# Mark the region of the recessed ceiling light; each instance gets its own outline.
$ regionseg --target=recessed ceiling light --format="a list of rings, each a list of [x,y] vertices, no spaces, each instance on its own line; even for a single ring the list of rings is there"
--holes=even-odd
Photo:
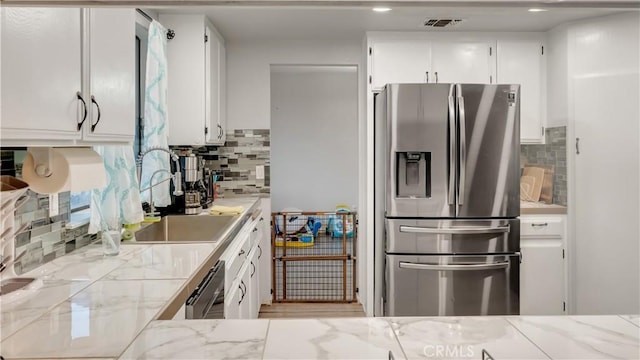
[[[527,10],[530,12],[544,12],[548,11],[547,9],[535,8],[531,8]]]
[[[372,10],[375,12],[387,12],[392,10],[391,8],[387,7],[374,7]]]

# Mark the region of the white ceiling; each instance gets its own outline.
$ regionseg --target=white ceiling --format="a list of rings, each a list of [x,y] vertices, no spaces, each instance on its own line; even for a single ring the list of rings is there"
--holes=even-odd
[[[195,7],[155,9],[160,13],[204,13],[220,31],[227,41],[319,40],[362,40],[366,31],[546,31],[560,24],[576,20],[610,14],[622,10],[608,9],[582,9],[554,8],[544,12],[529,12],[527,8],[507,7],[498,8],[478,7],[396,7],[391,11],[384,13],[373,12],[370,7],[311,7],[289,6],[285,7],[231,6],[215,6],[213,7]],[[453,18],[465,20],[460,24],[442,29],[425,29],[422,24],[426,18]]]

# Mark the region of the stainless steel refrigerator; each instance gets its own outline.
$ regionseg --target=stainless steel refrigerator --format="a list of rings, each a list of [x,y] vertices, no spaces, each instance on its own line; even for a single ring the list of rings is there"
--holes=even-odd
[[[519,137],[520,94],[518,85],[448,84],[389,84],[375,98],[375,272],[374,279],[375,315],[381,316],[494,315],[519,314],[519,268],[520,260],[519,211],[520,146]]]

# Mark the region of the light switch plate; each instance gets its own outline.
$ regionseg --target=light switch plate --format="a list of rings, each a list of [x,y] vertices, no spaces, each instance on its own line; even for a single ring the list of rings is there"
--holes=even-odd
[[[53,217],[58,215],[59,213],[59,197],[57,193],[55,193],[49,195],[49,217]]]
[[[264,166],[262,165],[257,165],[256,168],[256,179],[259,180],[264,179],[265,176],[264,171]]]

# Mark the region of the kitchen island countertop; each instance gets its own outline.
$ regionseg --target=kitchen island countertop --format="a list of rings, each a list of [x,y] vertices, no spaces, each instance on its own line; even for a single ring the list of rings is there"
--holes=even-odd
[[[155,320],[167,304],[215,252],[218,243],[123,245],[118,256],[104,257],[100,245],[86,247],[23,275],[37,278],[36,282],[24,289],[0,297],[1,325],[0,354],[6,358],[49,359],[53,358],[136,359],[168,358],[181,359],[220,358],[274,359],[336,359],[388,359],[390,350],[395,359],[440,358],[481,359],[483,348],[496,359],[531,359],[640,358],[640,316],[535,316],[442,317],[240,320]],[[234,199],[218,203],[225,205],[244,205],[247,212],[258,199]]]
[[[486,350],[494,359],[638,359],[640,355],[640,327],[637,316],[610,316],[524,316],[365,318],[320,319],[288,319],[169,321],[153,321],[123,354],[122,359],[209,359],[235,358],[248,359],[388,359],[390,351],[395,359],[482,359],[482,350]]]

